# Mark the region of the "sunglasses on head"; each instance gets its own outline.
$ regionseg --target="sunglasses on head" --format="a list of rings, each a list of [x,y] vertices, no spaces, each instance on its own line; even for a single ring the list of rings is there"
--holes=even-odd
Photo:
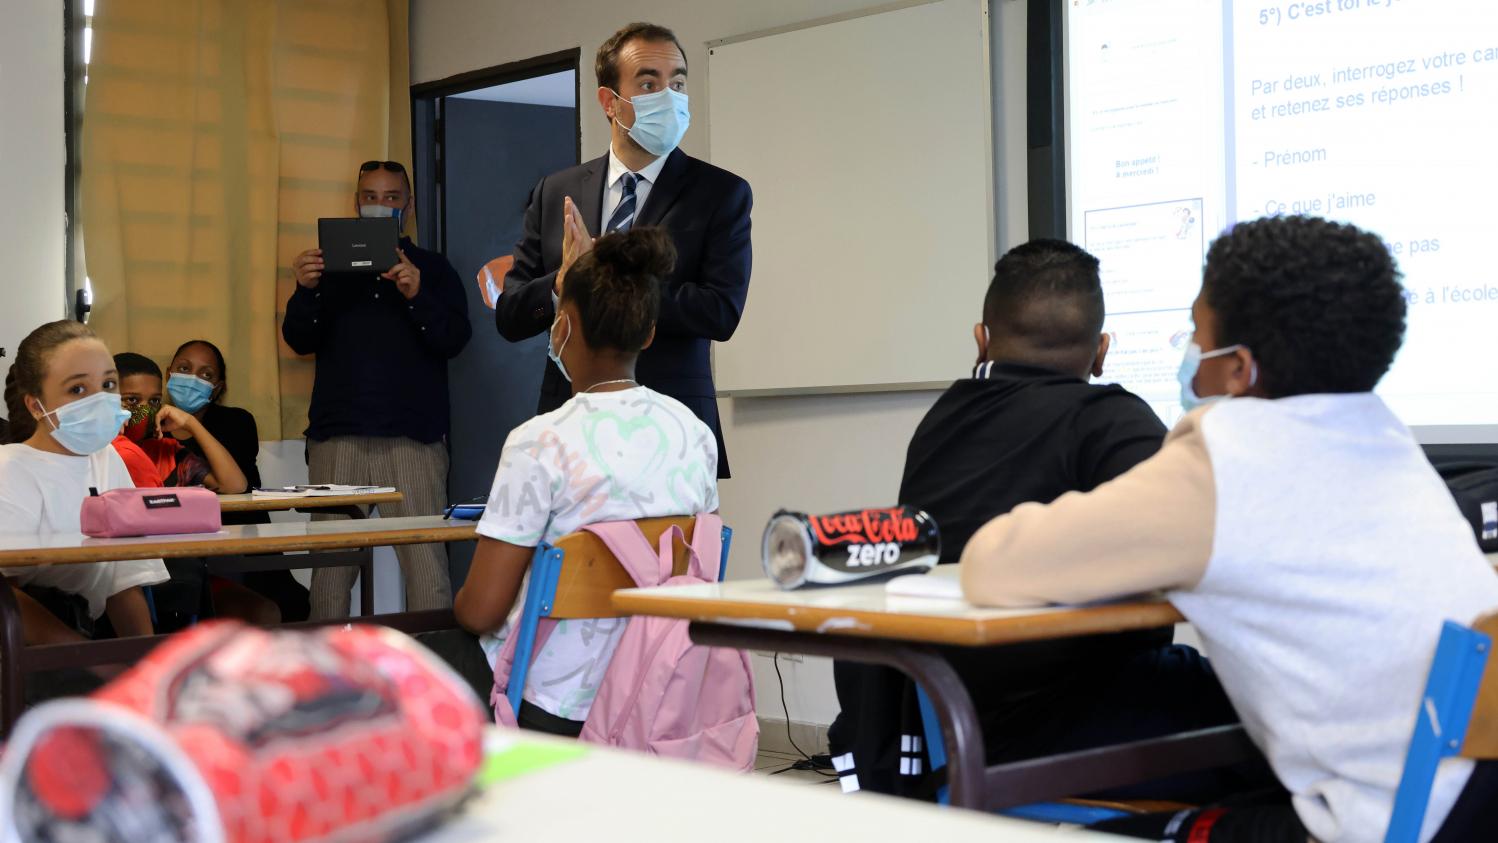
[[[363,173],[379,169],[404,174],[406,171],[404,167],[400,162],[394,161],[389,161],[369,160],[360,165],[359,172]]]

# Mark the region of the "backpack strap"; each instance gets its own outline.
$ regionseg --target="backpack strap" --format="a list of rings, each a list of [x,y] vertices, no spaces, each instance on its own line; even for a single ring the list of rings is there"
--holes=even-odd
[[[580,528],[599,537],[639,588],[659,585],[670,576],[672,564],[671,544],[664,544],[665,554],[653,547],[634,521],[617,521],[592,524]],[[661,538],[665,542],[673,530],[668,530]],[[673,528],[679,536],[680,531]]]
[[[701,579],[710,582],[722,582],[722,566],[727,563],[723,558],[723,522],[721,516],[715,513],[700,513],[696,516],[691,546],[699,559]]]
[[[704,513],[696,515],[692,541],[688,544],[680,528],[673,526],[661,534],[656,547],[652,547],[635,521],[600,522],[580,528],[598,536],[629,574],[638,587],[650,587],[662,584],[672,577],[674,563],[674,544],[679,539],[692,554],[688,567],[688,575],[715,583],[722,561],[722,518],[716,514]]]

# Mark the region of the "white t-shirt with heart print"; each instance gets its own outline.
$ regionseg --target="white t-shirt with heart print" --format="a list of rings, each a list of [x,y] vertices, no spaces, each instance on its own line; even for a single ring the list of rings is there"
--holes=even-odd
[[[510,432],[501,454],[495,481],[477,530],[482,536],[526,547],[555,540],[592,523],[717,511],[717,443],[711,430],[680,402],[642,386],[625,390],[577,395],[555,411],[531,419]],[[523,698],[554,715],[572,720],[584,721],[625,626],[625,618],[561,621],[532,665]],[[523,604],[521,596],[504,630],[482,642],[492,662]]]

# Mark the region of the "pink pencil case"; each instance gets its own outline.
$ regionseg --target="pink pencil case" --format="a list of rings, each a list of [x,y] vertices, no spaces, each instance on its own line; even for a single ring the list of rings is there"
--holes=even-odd
[[[81,513],[81,531],[90,537],[106,538],[216,532],[222,525],[218,496],[208,489],[199,487],[174,488],[122,488],[88,496],[83,503]]]

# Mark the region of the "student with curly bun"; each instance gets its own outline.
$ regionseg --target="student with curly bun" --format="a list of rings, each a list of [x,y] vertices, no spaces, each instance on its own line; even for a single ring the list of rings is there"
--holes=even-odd
[[[573,397],[557,409],[526,422],[509,433],[478,532],[480,536],[470,572],[454,601],[457,620],[467,629],[486,638],[486,653],[497,653],[536,545],[555,540],[592,523],[717,511],[717,442],[711,429],[686,406],[637,382],[635,368],[639,353],[653,341],[663,279],[669,275],[676,255],[668,235],[661,229],[644,227],[604,236],[570,268],[550,333],[550,357],[570,383]],[[522,727],[572,736],[579,734],[626,623],[624,618],[571,621],[558,627],[534,659],[517,717]]]
[[[1412,434],[1373,391],[1402,344],[1407,306],[1393,257],[1377,236],[1315,217],[1274,217],[1238,224],[1212,244],[1193,311],[1195,334],[1180,371],[1183,403],[1190,409],[1156,456],[1092,492],[1065,494],[1049,505],[1025,504],[979,528],[961,555],[963,592],[975,604],[991,606],[1079,603],[1159,590],[1196,626],[1227,695],[1290,796],[1290,804],[1235,805],[1112,821],[1099,826],[1153,840],[1372,843],[1383,840],[1425,681],[1444,620],[1472,621],[1498,607],[1498,577]],[[1450,758],[1438,769],[1421,840],[1442,843],[1487,839],[1498,825],[1498,762]]]

